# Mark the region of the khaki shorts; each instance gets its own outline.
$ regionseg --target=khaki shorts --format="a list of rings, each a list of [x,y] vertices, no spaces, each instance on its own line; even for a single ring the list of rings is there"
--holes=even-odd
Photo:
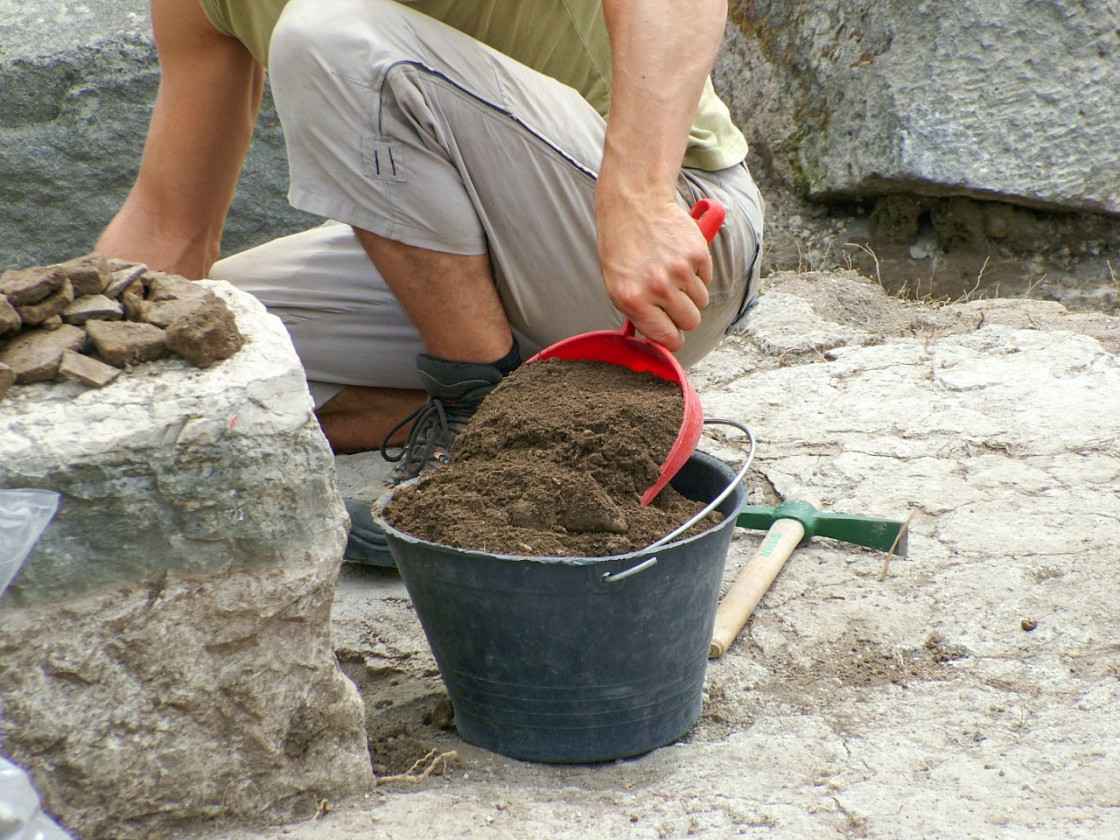
[[[575,90],[506,57],[458,31],[391,0],[291,0],[282,15],[271,44],[271,83],[287,144],[291,176],[289,199],[292,206],[336,221],[219,261],[211,273],[256,295],[287,325],[319,404],[345,386],[419,387],[414,357],[424,349],[417,332],[360,247],[350,225],[417,247],[458,254],[489,254],[498,291],[525,356],[574,333],[621,327],[623,318],[606,297],[597,260],[594,193],[606,122]],[[744,311],[756,291],[764,205],[745,164],[718,171],[683,170],[676,197],[684,208],[706,196],[719,200],[727,209],[727,220],[712,244],[714,275],[701,326],[689,333],[678,357],[688,366],[709,352]]]

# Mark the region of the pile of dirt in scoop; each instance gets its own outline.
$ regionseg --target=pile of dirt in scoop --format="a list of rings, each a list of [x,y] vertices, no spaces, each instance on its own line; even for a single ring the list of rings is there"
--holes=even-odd
[[[640,507],[641,494],[658,478],[660,468],[679,431],[683,414],[683,395],[679,384],[607,363],[548,359],[523,365],[494,389],[456,441],[450,464],[398,489],[382,515],[396,529],[432,542],[491,553],[524,556],[598,557],[640,550],[680,526],[705,505],[685,498],[669,485],[646,507]],[[715,512],[694,528],[701,531],[720,521],[721,515]]]

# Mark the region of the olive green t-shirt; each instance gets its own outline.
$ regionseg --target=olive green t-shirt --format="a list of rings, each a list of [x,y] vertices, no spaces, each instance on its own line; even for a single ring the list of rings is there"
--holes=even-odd
[[[501,52],[580,91],[584,98],[605,118],[609,112],[611,65],[609,40],[599,0],[397,0],[482,41]],[[686,167],[715,171],[739,163],[746,156],[747,144],[741,132],[732,123],[728,109],[718,97],[708,79],[697,109],[684,162]],[[267,67],[269,42],[275,23],[288,0],[198,0],[204,12],[217,29],[242,41],[260,63]]]

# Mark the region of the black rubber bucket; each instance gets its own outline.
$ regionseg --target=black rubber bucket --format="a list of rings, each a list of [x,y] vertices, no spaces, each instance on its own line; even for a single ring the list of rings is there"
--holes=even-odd
[[[433,652],[454,708],[457,731],[467,742],[510,757],[550,763],[596,762],[639,755],[682,737],[698,719],[719,590],[737,512],[746,498],[741,483],[717,508],[726,516],[719,525],[693,537],[625,555],[593,558],[517,557],[462,550],[421,540],[396,530],[378,518]],[[710,503],[736,479],[736,471],[707,453],[696,452],[671,484],[689,499]]]

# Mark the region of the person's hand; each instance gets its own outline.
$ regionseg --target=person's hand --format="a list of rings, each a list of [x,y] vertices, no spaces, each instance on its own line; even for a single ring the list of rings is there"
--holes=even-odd
[[[712,262],[707,242],[689,213],[673,202],[660,201],[642,206],[630,201],[600,201],[597,210],[598,248],[600,265],[607,294],[614,306],[631,320],[638,332],[675,352],[683,346],[685,332],[695,329],[701,322],[701,311],[708,303],[708,286],[712,278]]]

